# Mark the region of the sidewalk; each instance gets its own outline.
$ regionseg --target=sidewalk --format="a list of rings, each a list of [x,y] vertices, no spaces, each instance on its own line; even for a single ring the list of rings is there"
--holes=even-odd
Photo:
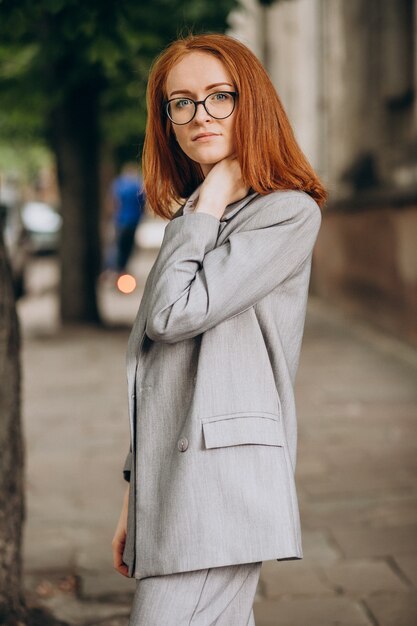
[[[342,315],[310,297],[296,392],[299,426],[297,477],[303,535],[304,560],[264,563],[254,606],[257,626],[415,626],[417,622],[417,353],[357,321],[348,324]],[[71,329],[54,331],[56,304],[53,292],[42,287],[43,281],[53,286],[55,271],[51,260],[43,267],[37,295],[19,303],[24,339],[24,425],[26,437],[27,517],[24,539],[25,586],[30,597],[52,610],[57,617],[76,625],[126,626],[136,581],[117,575],[111,563],[111,541],[120,511],[125,484],[121,472],[129,441],[125,363],[125,352],[129,329],[121,327],[113,330]],[[106,290],[101,297],[109,319],[130,322],[139,303],[140,290],[128,297]],[[144,277],[153,259],[141,258],[138,273]]]

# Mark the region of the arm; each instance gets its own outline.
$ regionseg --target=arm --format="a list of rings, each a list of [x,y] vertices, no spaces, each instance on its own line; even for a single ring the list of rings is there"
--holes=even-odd
[[[127,485],[123,497],[123,505],[112,541],[113,565],[116,570],[121,574],[128,577],[128,566],[123,561],[123,556],[127,533],[127,523],[128,513],[129,497],[130,485]]]
[[[317,204],[303,193],[273,192],[265,203],[240,232],[232,233],[227,241],[215,248],[220,221],[213,215],[206,213],[189,213],[172,220],[166,227],[161,249],[156,263],[145,331],[152,340],[172,343],[193,337],[249,308],[281,284],[301,266],[311,253],[321,224],[321,212]]]
[[[126,541],[127,531],[127,525],[130,485],[130,475],[132,460],[132,449],[130,445],[123,469],[124,480],[128,481],[123,497],[123,502],[121,511],[114,535],[112,541],[113,565],[116,570],[124,576],[128,576],[128,567],[123,561],[123,554]]]

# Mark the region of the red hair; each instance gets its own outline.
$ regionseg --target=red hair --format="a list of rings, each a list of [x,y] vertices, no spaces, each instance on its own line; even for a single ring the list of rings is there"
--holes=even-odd
[[[175,140],[170,121],[164,112],[164,103],[167,99],[166,84],[168,73],[185,55],[195,51],[205,52],[219,58],[230,73],[239,95],[235,115],[235,149],[245,185],[263,195],[276,190],[296,189],[304,191],[314,198],[321,208],[327,197],[327,192],[298,145],[284,108],[266,71],[255,55],[243,44],[230,36],[222,34],[204,34],[200,35],[190,35],[172,42],[156,59],[152,65],[147,86],[147,106],[148,114],[142,160],[142,167],[145,190],[149,204],[157,215],[170,219],[177,208],[174,204],[180,204],[204,179],[200,165],[189,159]]]

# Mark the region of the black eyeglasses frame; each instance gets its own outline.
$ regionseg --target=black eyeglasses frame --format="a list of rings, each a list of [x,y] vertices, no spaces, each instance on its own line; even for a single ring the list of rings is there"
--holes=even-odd
[[[172,101],[176,100],[181,99],[181,97],[172,98],[164,102],[164,109],[166,114],[172,123],[179,125],[185,125],[191,122],[194,118],[197,112],[198,105],[202,104],[204,108],[207,113],[211,117],[215,119],[225,119],[231,115],[235,109],[236,103],[236,99],[239,94],[235,91],[216,91],[207,95],[203,100],[197,101],[193,100],[192,98],[186,97],[183,98],[191,101],[194,105],[194,113],[192,117],[187,122],[181,123],[175,122],[171,117],[169,113],[169,105]],[[217,117],[213,115],[207,110],[205,102],[211,96],[218,93],[223,93],[228,94],[233,96],[233,100],[234,102],[232,110],[227,116],[223,117]]]

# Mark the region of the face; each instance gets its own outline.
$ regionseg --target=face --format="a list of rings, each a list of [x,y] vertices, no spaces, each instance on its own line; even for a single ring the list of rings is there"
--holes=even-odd
[[[189,123],[182,125],[171,123],[174,134],[183,152],[191,159],[200,164],[205,177],[215,164],[233,153],[235,149],[234,142],[234,122],[236,111],[236,105],[232,114],[224,119],[215,119],[208,114],[202,104],[199,104],[194,118]],[[232,91],[236,90],[230,75],[221,61],[211,54],[202,52],[191,52],[175,65],[168,74],[166,83],[167,99],[179,97],[190,98],[194,100],[202,100],[208,95],[217,91]],[[205,137],[196,138],[204,133]]]

